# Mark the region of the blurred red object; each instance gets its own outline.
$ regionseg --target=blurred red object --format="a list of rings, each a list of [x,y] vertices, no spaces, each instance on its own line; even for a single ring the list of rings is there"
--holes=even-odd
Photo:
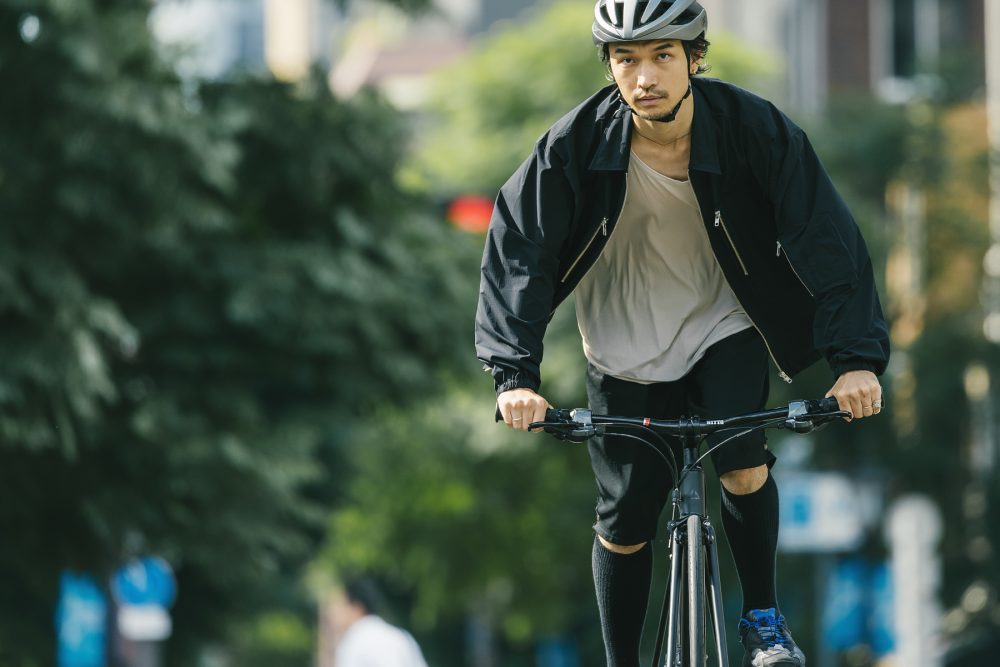
[[[487,230],[493,210],[493,201],[485,197],[477,195],[465,195],[456,198],[450,203],[447,209],[447,219],[451,224],[460,229],[468,232],[483,233]]]

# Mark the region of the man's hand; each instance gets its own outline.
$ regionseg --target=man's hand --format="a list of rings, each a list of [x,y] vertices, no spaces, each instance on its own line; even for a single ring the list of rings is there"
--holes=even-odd
[[[881,411],[882,403],[882,391],[879,381],[874,373],[865,370],[847,371],[839,377],[831,390],[827,392],[826,397],[834,396],[837,400],[841,410],[850,412],[853,419],[859,419],[877,414]]]
[[[532,390],[524,388],[518,388],[501,393],[498,398],[498,407],[505,423],[510,427],[516,430],[526,431],[530,423],[538,421],[544,421],[546,409],[551,407],[547,400]]]

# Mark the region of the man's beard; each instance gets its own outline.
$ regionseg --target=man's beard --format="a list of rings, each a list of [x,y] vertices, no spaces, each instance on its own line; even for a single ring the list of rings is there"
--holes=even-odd
[[[644,117],[639,113],[640,117],[650,121],[668,123],[674,121],[684,102],[692,93],[692,88],[689,81],[689,85],[686,92],[677,104],[673,107],[671,111],[656,117],[648,115]]]

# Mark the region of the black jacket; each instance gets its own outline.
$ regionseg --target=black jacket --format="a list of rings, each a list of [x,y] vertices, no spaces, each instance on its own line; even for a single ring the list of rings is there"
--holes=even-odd
[[[889,356],[888,333],[876,290],[870,256],[856,224],[819,161],[803,131],[767,101],[730,84],[711,79],[692,79],[694,106],[689,173],[714,252],[733,291],[766,342],[775,364],[786,381],[824,355],[836,375],[857,368],[883,373]],[[533,153],[500,190],[487,234],[476,323],[476,353],[492,372],[498,393],[518,386],[538,390],[544,332],[554,310],[573,290],[598,257],[617,223],[625,197],[632,125],[630,111],[611,84],[562,118],[537,143]]]

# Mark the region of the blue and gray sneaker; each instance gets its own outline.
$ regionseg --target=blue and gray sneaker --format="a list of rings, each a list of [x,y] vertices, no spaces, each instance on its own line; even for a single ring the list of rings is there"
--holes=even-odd
[[[805,657],[792,638],[784,619],[775,608],[750,610],[739,622],[740,640],[745,649],[743,667],[803,667],[806,662]]]

